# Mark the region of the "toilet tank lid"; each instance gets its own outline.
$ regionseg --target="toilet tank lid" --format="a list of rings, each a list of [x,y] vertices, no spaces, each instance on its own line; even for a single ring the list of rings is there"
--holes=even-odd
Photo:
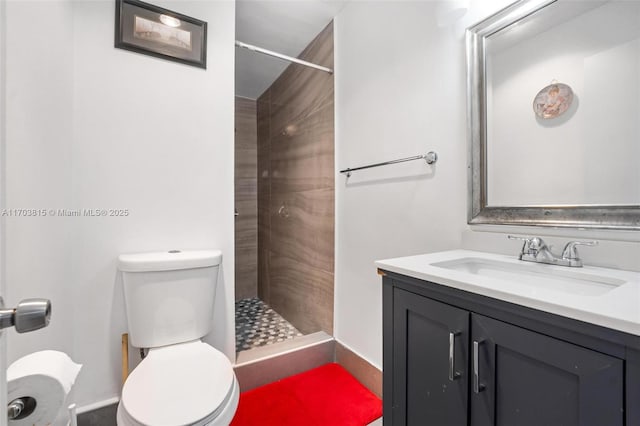
[[[118,257],[118,270],[125,272],[140,272],[165,271],[187,269],[209,267],[219,265],[222,259],[222,252],[219,250],[194,250],[190,251],[170,250],[171,251],[129,254],[123,254]]]

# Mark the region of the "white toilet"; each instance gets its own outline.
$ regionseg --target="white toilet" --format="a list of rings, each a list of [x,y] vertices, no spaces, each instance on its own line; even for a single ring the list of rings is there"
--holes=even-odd
[[[202,251],[177,251],[123,255],[119,256],[118,267],[123,274],[124,291],[129,331],[129,340],[132,346],[149,349],[148,354],[130,374],[124,385],[117,413],[117,425],[122,426],[138,426],[229,425],[234,415],[239,401],[239,387],[231,364],[225,355],[200,340],[212,327],[215,292],[222,252],[214,250]]]

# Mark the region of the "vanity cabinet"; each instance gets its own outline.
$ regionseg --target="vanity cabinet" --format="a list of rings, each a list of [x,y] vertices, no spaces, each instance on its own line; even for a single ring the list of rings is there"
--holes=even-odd
[[[392,373],[385,376],[385,380],[390,376],[393,381],[393,411],[390,423],[385,416],[385,425],[425,425],[425,418],[434,425],[467,425],[467,413],[469,377],[466,373],[468,361],[469,321],[469,312],[423,297],[398,289],[394,294],[392,343],[394,351]]]
[[[480,315],[471,314],[472,359],[471,363],[472,389],[470,401],[470,424],[483,426],[494,425],[623,425],[623,360]]]
[[[573,425],[616,426],[639,424],[640,386],[640,358],[636,347],[637,337],[545,313],[528,308],[400,275],[384,272],[384,349],[383,383],[384,425],[457,426],[516,425]]]

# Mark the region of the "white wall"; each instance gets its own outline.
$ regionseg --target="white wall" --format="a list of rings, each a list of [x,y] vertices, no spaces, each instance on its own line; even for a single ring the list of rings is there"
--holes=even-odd
[[[6,207],[17,209],[37,209],[62,208],[71,204],[71,153],[73,142],[73,120],[71,112],[73,101],[73,11],[71,1],[27,2],[8,1],[7,6],[6,46],[7,110],[5,174],[6,184]],[[7,291],[6,298],[7,305],[12,306],[24,298],[35,297],[50,298],[53,304],[54,320],[46,330],[16,336],[15,331],[9,331],[8,352],[10,362],[26,353],[45,348],[71,352],[73,343],[72,262],[72,222],[61,218],[49,217],[17,217],[5,216],[6,226],[5,254]],[[23,26],[27,24],[40,31],[25,31]]]
[[[376,274],[374,260],[463,247],[516,254],[521,247],[506,239],[505,232],[559,234],[555,231],[519,228],[471,228],[466,224],[467,164],[464,28],[482,19],[512,2],[472,0],[467,15],[461,20],[447,27],[437,27],[436,18],[445,2],[350,2],[335,20],[336,116],[336,169],[415,155],[434,149],[440,158],[434,170],[420,161],[357,172],[346,182],[344,175],[336,174],[336,243],[335,336],[342,343],[378,367],[382,366],[382,320],[381,279]],[[587,262],[631,269],[639,267],[640,252],[638,243],[609,241],[596,248],[586,248],[581,252]],[[570,238],[633,238],[626,234],[584,232],[570,229],[551,241],[565,241]]]
[[[348,180],[341,174],[336,175],[336,248],[335,335],[338,340],[377,366],[381,367],[382,304],[380,279],[373,264],[374,260],[459,247],[466,219],[466,176],[464,39],[462,30],[436,26],[436,15],[442,5],[437,2],[355,2],[349,3],[335,19],[336,115],[336,167],[340,169],[415,155],[433,150],[439,154],[439,162],[433,168],[420,161],[357,172]]]
[[[8,86],[15,89],[19,103],[10,98],[8,127],[15,129],[7,136],[7,207],[130,209],[129,217],[15,218],[7,222],[7,276],[9,301],[13,303],[26,296],[51,297],[55,308],[51,326],[29,336],[10,336],[9,362],[33,350],[53,348],[67,351],[76,361],[85,364],[76,387],[76,402],[81,406],[118,396],[120,389],[120,335],[127,330],[120,276],[116,273],[116,258],[119,253],[173,249],[220,248],[225,256],[217,294],[214,332],[205,339],[234,359],[233,289],[234,285],[233,222],[234,1],[205,2],[184,0],[155,2],[161,6],[208,21],[208,69],[204,70],[113,48],[114,5],[113,1],[61,2],[9,2],[8,32],[15,37],[8,53]],[[44,35],[34,30],[23,36],[22,27],[34,18],[49,29]]]

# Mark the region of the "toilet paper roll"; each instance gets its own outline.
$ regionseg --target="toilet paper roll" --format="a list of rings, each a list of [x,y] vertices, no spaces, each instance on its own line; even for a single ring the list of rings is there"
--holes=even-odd
[[[27,417],[17,420],[9,420],[9,426],[32,426],[49,425],[56,417],[64,405],[66,397],[71,389],[82,366],[73,362],[65,353],[54,351],[40,351],[26,356],[17,360],[7,369],[8,393],[8,402],[21,397],[30,397],[36,399],[36,406],[34,412]]]

